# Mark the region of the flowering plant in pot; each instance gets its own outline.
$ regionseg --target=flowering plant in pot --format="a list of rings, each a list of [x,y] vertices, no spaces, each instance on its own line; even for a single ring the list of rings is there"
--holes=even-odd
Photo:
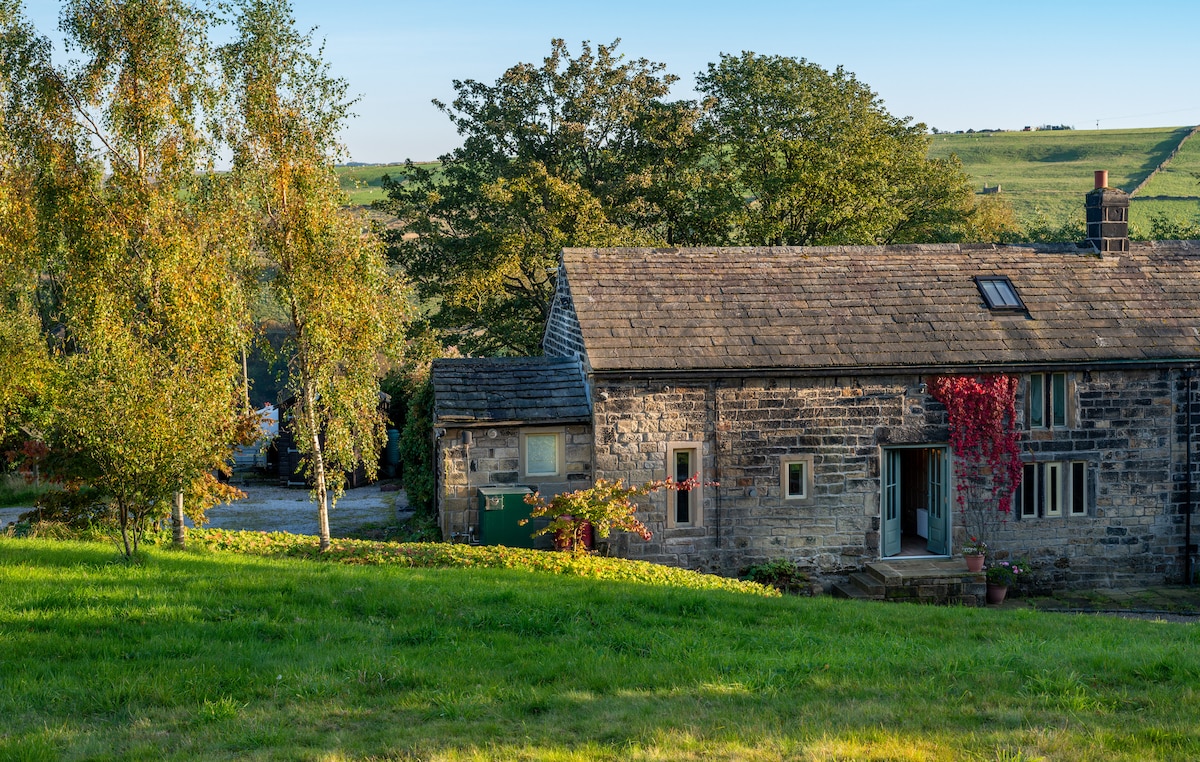
[[[1023,576],[1029,574],[1030,568],[1027,562],[1023,560],[1010,561],[1005,560],[995,562],[987,567],[986,572],[987,584],[1007,587],[1013,585]]]
[[[987,552],[987,544],[972,535],[962,548],[962,553],[966,562],[968,570],[972,572],[978,572],[982,570],[983,566],[984,558]]]

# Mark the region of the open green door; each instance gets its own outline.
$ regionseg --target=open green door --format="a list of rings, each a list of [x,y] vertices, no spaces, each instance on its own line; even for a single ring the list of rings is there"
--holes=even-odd
[[[899,450],[884,450],[883,489],[882,551],[880,556],[886,557],[898,554],[901,548],[901,459]]]
[[[947,528],[948,507],[947,502],[947,458],[944,448],[929,448],[928,453],[927,471],[928,477],[927,502],[928,518],[928,536],[927,549],[931,554],[948,555]]]

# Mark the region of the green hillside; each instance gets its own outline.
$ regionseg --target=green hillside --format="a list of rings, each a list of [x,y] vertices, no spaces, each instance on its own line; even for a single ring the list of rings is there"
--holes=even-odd
[[[940,134],[932,136],[930,156],[944,158],[956,153],[979,192],[986,186],[999,186],[1023,224],[1048,223],[1055,227],[1071,220],[1083,222],[1083,197],[1093,186],[1093,171],[1108,170],[1110,185],[1131,192],[1150,178],[1132,198],[1131,221],[1135,231],[1148,230],[1152,216],[1163,215],[1179,222],[1200,223],[1200,135],[1184,141],[1192,130],[1191,126],[1121,130],[1081,130]],[[337,170],[352,205],[366,205],[384,197],[381,181],[383,175],[404,176],[404,164],[341,166]],[[438,162],[422,162],[422,166],[437,169]],[[1152,173],[1169,159],[1161,172]]]
[[[978,189],[999,185],[1022,222],[1029,223],[1041,216],[1052,221],[1083,220],[1083,195],[1093,187],[1093,171],[1108,169],[1110,185],[1131,192],[1162,164],[1193,129],[1186,127],[1125,130],[1081,130],[957,134],[933,135],[930,156],[941,157],[957,154]],[[1163,214],[1182,220],[1200,218],[1200,182],[1192,173],[1200,172],[1200,139],[1187,140],[1165,169],[1132,198],[1131,221],[1135,227],[1147,227],[1152,214]]]
[[[382,187],[382,176],[389,175],[394,179],[403,177],[405,173],[405,165],[400,163],[366,165],[338,166],[336,170],[339,176],[342,190],[348,194],[351,205],[361,206],[386,197]],[[440,162],[416,162],[417,165],[435,169],[440,166]]]

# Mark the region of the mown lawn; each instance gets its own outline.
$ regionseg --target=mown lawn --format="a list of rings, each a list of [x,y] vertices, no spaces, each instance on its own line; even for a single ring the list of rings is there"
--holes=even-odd
[[[1161,760],[1200,758],[1197,689],[1200,682],[1200,631],[1193,625],[1009,611],[868,604],[829,599],[772,598],[503,569],[407,568],[150,548],[140,564],[127,565],[105,544],[3,539],[0,548],[0,759],[779,760],[783,759],[970,760]]]

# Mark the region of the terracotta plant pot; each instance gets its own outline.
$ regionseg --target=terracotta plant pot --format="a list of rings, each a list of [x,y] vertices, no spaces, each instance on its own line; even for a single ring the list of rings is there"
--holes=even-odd
[[[1007,594],[1008,586],[991,583],[987,583],[987,600],[988,604],[998,604],[1003,602]]]
[[[985,557],[981,554],[964,554],[963,557],[966,563],[969,572],[977,573],[983,570]]]

